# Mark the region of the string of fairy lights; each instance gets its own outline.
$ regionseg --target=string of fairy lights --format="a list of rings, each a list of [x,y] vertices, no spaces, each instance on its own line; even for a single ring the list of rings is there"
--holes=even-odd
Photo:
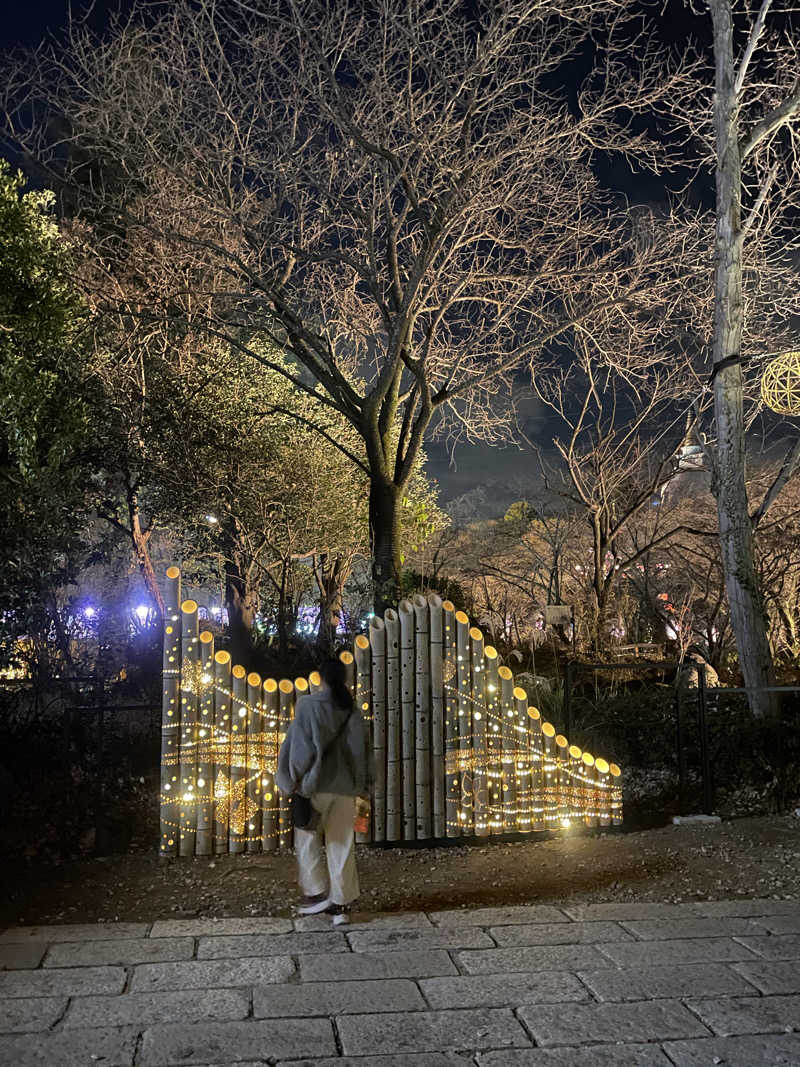
[[[275,849],[290,843],[291,829],[287,802],[274,785],[277,757],[298,697],[320,685],[318,676],[276,682],[231,666],[228,652],[214,652],[211,633],[198,634],[197,607],[192,600],[179,604],[179,571],[170,567],[168,593],[172,594],[165,628],[161,784],[161,852],[172,856]],[[436,671],[423,676],[428,710],[437,701],[441,711],[439,748],[444,762],[429,778],[444,777],[441,823],[448,837],[547,830],[578,823],[605,827],[622,821],[620,768],[568,744],[513,685],[512,676],[476,628],[469,629],[466,616],[445,602],[439,641],[426,628],[416,640],[427,642],[422,662],[438,668],[442,688],[437,694],[430,682]],[[384,792],[380,811],[387,824],[372,828],[376,840],[408,839],[408,805],[414,803],[414,791],[403,778],[414,758],[415,738],[393,734],[393,743],[387,743],[389,717],[408,710],[413,718],[421,689],[413,647],[382,641],[381,690],[375,695],[375,653],[366,638],[357,639],[358,664],[351,653],[343,653],[358,704],[368,727],[374,754],[381,761]],[[389,796],[390,783],[400,792]]]

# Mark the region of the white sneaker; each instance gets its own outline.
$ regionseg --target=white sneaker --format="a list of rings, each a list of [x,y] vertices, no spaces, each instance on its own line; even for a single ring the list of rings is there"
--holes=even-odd
[[[297,908],[297,913],[302,916],[318,914],[326,911],[332,906],[329,898],[327,894],[320,894],[316,896],[309,896],[303,897]]]
[[[332,925],[337,926],[349,924],[350,920],[349,911],[346,906],[338,905],[331,905],[329,910],[332,916]]]

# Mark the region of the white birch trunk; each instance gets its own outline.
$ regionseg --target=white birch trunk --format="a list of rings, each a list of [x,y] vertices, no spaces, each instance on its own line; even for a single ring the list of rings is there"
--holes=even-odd
[[[442,839],[446,833],[445,787],[446,783],[444,729],[444,693],[443,670],[444,642],[442,600],[437,594],[429,594],[428,599],[430,615],[431,727],[432,826],[432,832],[435,839]]]
[[[383,620],[374,616],[370,621],[370,634],[372,693],[373,742],[371,774],[373,785],[373,841],[382,843],[386,838],[386,756],[387,734],[386,703],[386,629]]]
[[[460,802],[460,775],[458,767],[458,748],[457,649],[455,609],[451,601],[444,601],[442,606],[443,612],[443,676],[444,698],[445,763],[446,800],[445,804],[446,818],[446,836],[455,838],[460,832],[459,820]]]
[[[279,801],[275,779],[277,766],[279,719],[278,685],[275,679],[265,679],[262,689],[263,728],[265,732],[264,759],[262,778],[262,803],[261,808],[262,830],[262,849],[266,852],[274,852],[278,846],[278,823]]]
[[[471,705],[473,761],[474,828],[477,836],[485,838],[489,833],[487,774],[487,676],[483,634],[479,628],[471,627],[469,633],[470,638],[472,707]]]
[[[431,799],[431,687],[430,664],[430,632],[428,602],[422,595],[416,594],[413,598],[416,648],[415,665],[415,776],[416,836],[418,840],[429,840],[432,836]]]
[[[387,818],[386,841],[397,841],[402,839],[402,775],[400,629],[398,613],[393,609],[387,609],[384,615],[386,631],[386,681],[387,691],[386,702],[387,724],[387,783],[386,798]]]
[[[227,854],[229,846],[229,782],[231,758],[231,712],[232,694],[231,657],[227,651],[218,651],[214,658],[214,760],[212,777],[214,801],[214,854]]]
[[[163,650],[162,659],[162,722],[160,788],[160,838],[159,851],[161,856],[174,857],[178,854],[179,831],[179,791],[181,712],[181,697],[180,680],[181,658],[180,570],[173,566],[166,571]]]
[[[256,853],[261,851],[262,828],[261,814],[262,802],[261,794],[262,790],[261,780],[264,761],[263,742],[264,733],[261,704],[262,678],[257,672],[251,672],[247,677],[247,701],[248,705],[247,726],[247,776],[246,781],[247,809],[247,821],[245,826],[246,848],[247,853]]]
[[[247,715],[246,700],[247,694],[246,669],[240,665],[235,665],[232,670],[233,681],[231,719],[231,761],[229,783],[230,796],[229,807],[229,852],[237,854],[245,851],[247,749]]]
[[[181,606],[182,620],[181,710],[180,787],[179,821],[180,825],[179,856],[194,856],[197,811],[196,806],[196,767],[199,666],[198,610],[195,600],[185,600]]]
[[[402,746],[402,772],[403,840],[414,840],[416,836],[415,815],[415,662],[414,635],[414,617],[412,604],[407,600],[402,600],[398,606],[401,636],[400,662],[401,668]]]
[[[196,795],[197,799],[197,817],[195,855],[206,856],[213,854],[213,777],[214,719],[214,639],[211,631],[203,631],[199,636],[201,665],[198,731]]]

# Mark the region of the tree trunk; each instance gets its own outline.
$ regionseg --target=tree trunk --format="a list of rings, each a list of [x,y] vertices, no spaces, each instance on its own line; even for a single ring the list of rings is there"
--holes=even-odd
[[[753,714],[761,716],[775,708],[774,695],[757,691],[774,683],[772,656],[768,640],[765,610],[754,563],[753,535],[745,481],[745,435],[742,372],[740,360],[743,333],[741,195],[742,182],[737,99],[734,83],[733,28],[730,0],[711,0],[716,71],[714,114],[717,159],[716,186],[715,299],[713,354],[715,412],[718,472],[715,479],[722,561],[732,626],[736,640],[740,665]]]
[[[252,633],[255,620],[257,597],[255,591],[248,588],[247,583],[237,563],[231,560],[225,560],[225,604],[228,615],[229,648],[233,665],[240,665],[249,669],[253,656]]]
[[[381,617],[388,607],[396,606],[400,597],[399,508],[401,491],[396,485],[373,476],[370,482],[369,515],[375,614]]]
[[[163,618],[164,612],[164,604],[153,565],[149,549],[151,530],[143,531],[138,507],[131,510],[130,516],[131,522],[131,535],[136,556],[140,571],[146,587],[155,605],[159,616]]]
[[[338,629],[342,616],[344,586],[349,574],[349,568],[341,556],[329,557],[324,553],[320,558],[317,570],[317,578],[320,594],[320,615],[318,635],[318,645],[323,655],[329,655],[334,647]]]

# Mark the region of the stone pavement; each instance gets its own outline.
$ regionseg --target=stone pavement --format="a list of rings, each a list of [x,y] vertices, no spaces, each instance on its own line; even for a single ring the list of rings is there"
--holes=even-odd
[[[0,1061],[4,1067],[211,1065],[322,1067],[582,1067],[660,1067],[800,1065],[800,902],[764,900],[668,904],[537,905],[375,916],[334,931],[326,918],[288,919],[258,918],[11,928],[0,934]]]

